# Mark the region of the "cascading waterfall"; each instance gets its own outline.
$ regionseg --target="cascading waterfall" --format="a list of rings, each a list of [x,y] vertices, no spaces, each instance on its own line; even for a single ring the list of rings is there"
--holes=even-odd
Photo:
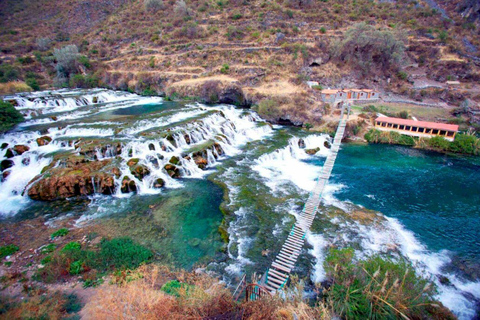
[[[26,188],[30,187],[29,182],[41,173],[44,167],[52,162],[54,155],[74,153],[78,155],[84,155],[89,161],[112,160],[117,164],[120,175],[113,177],[115,188],[114,196],[121,197],[130,196],[121,192],[121,188],[126,178],[134,182],[137,194],[149,194],[162,192],[155,186],[158,179],[163,180],[167,188],[182,187],[182,181],[172,177],[165,170],[165,166],[174,162],[183,178],[201,178],[207,173],[196,164],[193,155],[195,148],[203,154],[206,162],[205,169],[212,166],[223,156],[231,156],[239,152],[239,147],[249,141],[261,138],[271,132],[270,126],[258,126],[259,117],[245,116],[244,112],[229,106],[208,107],[198,104],[181,107],[176,110],[160,110],[148,119],[138,120],[134,117],[126,120],[120,118],[116,121],[97,121],[97,117],[103,112],[140,105],[157,104],[161,103],[161,98],[147,98],[127,93],[104,90],[78,91],[59,90],[55,92],[33,93],[7,97],[29,120],[19,127],[22,131],[4,135],[0,139],[0,144],[6,143],[5,150],[18,146],[24,146],[28,149],[21,155],[15,153],[11,159],[7,158],[6,150],[1,152],[0,161],[4,161],[3,176],[0,186],[1,196],[9,205],[2,208],[1,214],[13,214],[24,206],[28,201]],[[148,171],[144,177],[135,176],[127,164],[130,159],[136,159],[138,165],[144,166]],[[100,181],[93,176],[89,179],[95,194],[100,190]],[[82,141],[100,144],[89,152],[89,143],[82,145]],[[37,140],[46,137],[51,140],[41,146]],[[28,131],[29,125],[39,127],[38,131]],[[71,120],[76,122],[58,126],[57,123]]]

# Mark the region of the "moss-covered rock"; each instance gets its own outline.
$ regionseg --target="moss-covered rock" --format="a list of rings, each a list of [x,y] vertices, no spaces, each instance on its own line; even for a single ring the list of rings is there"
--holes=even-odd
[[[9,147],[6,151],[5,156],[7,158],[13,158],[15,155],[12,149],[10,148]]]
[[[127,161],[127,166],[132,167],[138,164],[139,160],[139,158],[133,158]]]
[[[310,155],[315,155],[319,150],[320,152],[320,148],[318,146],[317,148],[311,149],[305,149],[305,152]]]
[[[180,178],[181,176],[180,170],[174,165],[172,164],[166,164],[164,167],[165,170],[170,177],[175,178]]]
[[[155,180],[154,183],[153,187],[156,188],[161,188],[165,185],[165,181],[163,179],[159,178]]]
[[[138,179],[142,181],[144,177],[150,174],[150,171],[148,167],[142,164],[138,164],[130,168],[130,172]]]
[[[130,179],[129,177],[125,176],[122,181],[121,190],[122,193],[126,193],[135,192],[137,191],[137,187],[135,181]]]
[[[112,160],[94,161],[84,161],[63,160],[62,166],[56,167],[47,167],[42,175],[33,179],[31,183],[33,183],[28,192],[29,197],[35,200],[40,200],[49,201],[68,198],[76,196],[84,196],[93,194],[95,192],[108,195],[114,193],[115,185],[113,176],[105,171],[105,167],[109,166]]]
[[[179,157],[175,156],[172,156],[170,160],[169,159],[169,163],[176,165],[179,165],[180,161]]]
[[[44,136],[37,138],[36,141],[39,147],[40,146],[44,146],[49,144],[52,140],[52,138],[48,136]]]

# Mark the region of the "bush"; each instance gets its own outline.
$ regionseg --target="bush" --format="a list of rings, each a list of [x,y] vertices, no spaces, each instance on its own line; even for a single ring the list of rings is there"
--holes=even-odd
[[[78,242],[70,242],[63,247],[65,248],[62,248],[61,252],[66,253],[64,252],[69,252],[80,251],[81,249],[81,244]]]
[[[19,250],[19,247],[15,245],[11,244],[9,245],[1,246],[0,249],[0,258],[5,258],[3,257],[9,256],[13,254]]]
[[[57,246],[53,243],[51,243],[41,248],[40,252],[43,254],[47,254],[52,252],[55,251],[55,250]]]
[[[341,318],[352,319],[380,319],[411,318],[427,318],[434,303],[433,297],[436,293],[436,288],[432,282],[416,275],[410,263],[402,259],[395,261],[377,256],[371,257],[364,261],[353,262],[354,254],[354,249],[331,249],[325,261],[325,268],[329,275],[334,281],[327,294],[327,301],[332,305],[334,310]]]
[[[403,71],[399,71],[397,74],[398,77],[402,80],[407,80],[408,76],[408,74],[407,73]]]
[[[275,106],[277,106],[277,102],[275,100],[271,99],[264,99],[259,102],[258,107],[258,113],[259,115],[268,119],[274,119],[280,116],[280,110]]]
[[[32,89],[36,91],[40,90],[40,86],[38,84],[37,80],[34,78],[27,78],[25,82],[26,82],[26,84],[32,88]]]
[[[404,56],[406,37],[405,33],[401,30],[397,28],[392,30],[386,28],[378,30],[375,27],[362,22],[355,25],[348,29],[343,40],[336,43],[333,47],[332,53],[333,57],[343,62],[350,62],[362,69],[364,73],[368,73],[372,67],[376,67],[386,71],[392,69],[398,69]]]
[[[69,82],[69,86],[73,88],[93,88],[98,87],[99,83],[99,82],[98,78],[94,75],[87,75],[85,76],[81,74],[76,74],[72,75]]]
[[[153,257],[152,252],[144,247],[135,243],[130,238],[118,238],[110,240],[103,240],[101,243],[97,261],[97,266],[105,270],[116,269],[132,269],[136,268]]]
[[[52,233],[51,236],[52,239],[57,237],[61,237],[66,236],[69,232],[70,231],[66,228],[62,228]]]
[[[59,79],[62,78],[69,77],[69,75],[75,73],[77,69],[76,64],[77,60],[79,57],[79,53],[78,49],[76,45],[68,45],[62,48],[54,50],[54,56],[56,63],[55,67],[57,72],[57,76]]]
[[[302,8],[309,7],[315,2],[312,0],[286,0],[287,7],[288,6],[298,8]]]
[[[407,110],[406,112],[405,110],[400,112],[396,115],[400,118],[404,119],[408,119],[409,118],[409,114]]]
[[[52,41],[50,38],[46,37],[44,38],[38,38],[36,41],[36,43],[38,50],[42,51],[46,51],[50,49]]]
[[[20,112],[14,108],[12,104],[5,102],[2,100],[0,100],[0,133],[6,132],[17,124],[25,120],[24,119],[24,118]]]
[[[480,155],[480,139],[472,135],[462,134],[457,134],[454,141],[450,143],[449,151],[453,152],[474,155]]]
[[[370,143],[376,143],[395,144],[409,146],[415,146],[415,138],[411,136],[405,135],[400,134],[394,131],[383,131],[372,129],[365,134],[364,138]]]
[[[14,67],[8,64],[1,64],[0,67],[0,82],[5,83],[10,81],[17,80],[19,76],[19,74],[18,70]]]
[[[238,20],[242,18],[243,16],[243,15],[239,13],[234,13],[236,14],[233,14],[231,18],[233,19],[231,20]]]
[[[173,296],[180,297],[180,293],[183,289],[188,296],[188,292],[192,290],[192,286],[189,285],[185,283],[182,283],[176,280],[171,280],[166,283],[161,287],[161,291]]]
[[[162,0],[144,0],[144,7],[146,11],[149,11],[154,13],[164,8],[164,5]]]
[[[189,10],[184,0],[177,0],[177,1],[174,7],[174,11],[175,15],[182,17],[190,15],[189,14]]]
[[[229,72],[229,65],[227,64],[223,64],[220,70],[221,73],[224,74],[228,74]]]
[[[83,65],[88,69],[92,67],[90,66],[92,66],[90,61],[88,57],[84,56],[79,56],[77,60],[81,65]]]

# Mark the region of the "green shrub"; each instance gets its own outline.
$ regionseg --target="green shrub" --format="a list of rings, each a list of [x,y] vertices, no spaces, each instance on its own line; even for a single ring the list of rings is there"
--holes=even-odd
[[[321,27],[320,30],[321,33],[324,34],[326,33],[326,28],[325,27]]]
[[[162,0],[144,0],[144,7],[146,11],[149,11],[154,13],[164,8],[164,5]]]
[[[66,236],[69,232],[70,231],[66,228],[62,228],[52,233],[51,236],[52,239],[57,237],[61,237]]]
[[[92,67],[91,63],[88,57],[81,55],[83,56],[79,56],[77,61],[81,64],[85,66],[88,69]]]
[[[400,118],[404,119],[408,119],[409,118],[409,114],[407,110],[406,112],[405,110],[400,112],[396,115]]]
[[[192,286],[185,283],[182,283],[176,280],[171,280],[166,283],[161,287],[161,291],[162,291],[170,295],[172,295],[178,297],[180,296],[180,292],[183,288],[188,295],[188,293],[193,288]]]
[[[313,89],[320,90],[320,91],[324,89],[323,88],[321,85],[313,85],[311,88]]]
[[[82,307],[83,307],[81,302],[76,295],[72,293],[64,296],[66,300],[63,306],[63,309],[68,313],[76,313],[82,309]]]
[[[415,146],[415,138],[411,136],[401,134],[397,132],[393,131],[382,131],[375,129],[371,129],[366,133],[364,137],[367,142],[372,143],[399,144],[397,145]]]
[[[293,12],[293,11],[289,9],[285,11],[287,12],[286,13],[289,18],[293,18],[294,13]]]
[[[0,258],[5,258],[3,257],[9,256],[13,254],[19,250],[19,247],[15,245],[11,244],[9,245],[1,246],[0,249]]]
[[[37,80],[34,78],[27,78],[25,82],[26,82],[26,84],[32,88],[32,89],[36,91],[40,90],[40,86],[38,84]]]
[[[52,252],[55,251],[56,247],[57,247],[56,244],[51,243],[41,248],[40,252],[42,253],[40,254],[47,254]]]
[[[260,116],[270,119],[274,119],[280,116],[280,111],[277,107],[277,103],[275,100],[271,99],[262,99],[258,104],[258,109],[257,111]]]
[[[354,261],[354,249],[330,249],[325,262],[325,269],[330,277],[333,278],[333,283],[326,295],[327,302],[332,305],[334,310],[343,319],[381,319],[412,318],[427,318],[434,301],[433,297],[436,293],[436,289],[433,283],[426,279],[417,276],[412,266],[406,260],[402,259],[395,261],[378,256],[374,256],[362,261]]]
[[[70,242],[65,245],[64,248],[62,248],[61,252],[67,252],[80,251],[81,249],[81,244],[78,242],[72,241],[74,242]]]
[[[449,151],[453,152],[474,155],[480,155],[480,139],[472,135],[462,134],[458,133],[455,137],[454,141],[450,145]]]
[[[17,80],[19,76],[19,74],[18,70],[14,67],[8,64],[1,64],[0,67],[0,82],[4,83],[7,82]]]
[[[146,248],[133,242],[130,238],[117,238],[110,240],[102,240],[100,247],[100,251],[98,254],[97,265],[105,270],[126,268],[127,269],[132,269],[136,268],[153,257],[152,252]]]
[[[11,103],[5,102],[2,100],[0,100],[0,133],[6,132],[7,131],[17,124],[25,120],[21,113],[19,111],[15,109]]]
[[[35,61],[34,60],[33,58],[29,56],[24,56],[26,57],[18,57],[17,60],[20,64],[25,65],[31,64]]]
[[[79,53],[77,45],[68,45],[59,49],[54,49],[54,53],[53,53],[56,63],[55,67],[57,72],[57,78],[61,79],[64,78],[68,78],[72,74],[76,72],[77,68],[76,62],[79,57]]]
[[[442,137],[438,136],[427,140],[428,145],[432,148],[437,149],[442,151],[446,151],[449,150],[450,146],[451,143],[447,140]]]
[[[397,74],[398,78],[400,78],[402,80],[407,80],[408,76],[408,74],[404,71],[399,71]]]
[[[85,263],[82,261],[75,261],[70,264],[70,267],[69,271],[70,275],[77,275],[81,273],[85,270],[83,264]]]
[[[231,18],[233,19],[231,20],[238,20],[242,18],[243,16],[243,15],[239,13],[234,13],[236,14],[233,14]]]
[[[220,70],[221,73],[224,74],[228,74],[229,72],[229,65],[227,64],[223,64],[221,69]]]
[[[332,56],[342,62],[348,62],[359,68],[365,73],[369,73],[372,68],[381,68],[382,70],[399,69],[404,54],[406,39],[407,41],[406,33],[398,28],[394,29],[383,28],[378,30],[375,26],[362,22],[354,25],[346,31],[344,39],[335,43],[332,47]]]

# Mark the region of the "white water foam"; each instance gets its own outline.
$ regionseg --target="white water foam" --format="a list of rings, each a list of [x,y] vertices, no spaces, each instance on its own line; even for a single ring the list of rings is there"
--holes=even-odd
[[[316,182],[315,180],[321,172],[322,168],[313,164],[302,161],[311,157],[304,150],[319,148],[319,151],[315,154],[319,156],[324,156],[328,155],[328,150],[323,144],[329,139],[327,135],[312,135],[303,139],[305,143],[305,149],[303,149],[299,147],[300,138],[290,138],[288,146],[268,154],[264,154],[256,160],[256,165],[252,168],[257,171],[262,177],[266,179],[265,184],[274,192],[278,192],[282,190],[282,186],[286,183],[292,183],[299,188],[305,191],[311,191],[314,187]]]

